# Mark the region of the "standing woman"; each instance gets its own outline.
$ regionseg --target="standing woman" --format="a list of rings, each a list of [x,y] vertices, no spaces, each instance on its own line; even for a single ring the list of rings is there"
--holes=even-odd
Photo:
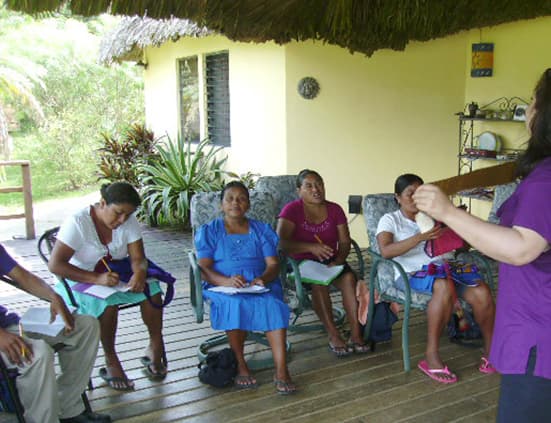
[[[83,209],[66,220],[61,227],[48,265],[50,271],[68,280],[93,284],[109,286],[118,285],[120,275],[105,268],[105,261],[118,260],[129,257],[133,274],[128,283],[130,288],[129,292],[119,292],[104,299],[73,291],[76,300],[79,305],[79,313],[92,315],[99,319],[102,345],[105,355],[106,367],[100,369],[99,375],[115,390],[133,390],[134,382],[127,378],[115,350],[115,339],[118,320],[118,304],[140,303],[142,318],[148,329],[150,341],[149,346],[141,360],[147,375],[153,379],[163,379],[167,373],[165,354],[162,333],[162,309],[151,304],[162,304],[160,287],[158,282],[147,283],[151,299],[151,303],[144,293],[148,266],[146,261],[140,227],[134,213],[141,202],[139,195],[131,185],[125,182],[116,182],[101,186],[101,198],[99,202]],[[56,289],[69,302],[65,289],[59,283]]]
[[[221,206],[224,216],[200,227],[195,237],[195,245],[204,283],[203,295],[210,303],[210,318],[213,329],[226,331],[230,346],[236,356],[239,369],[235,378],[235,387],[239,389],[253,389],[258,386],[256,378],[252,374],[245,360],[244,353],[244,345],[248,331],[256,331],[265,332],[272,351],[275,366],[274,383],[276,390],[279,394],[291,394],[297,390],[291,379],[286,362],[286,330],[288,326],[290,314],[289,307],[283,302],[283,292],[279,276],[279,265],[277,249],[278,239],[272,228],[266,223],[247,218],[246,214],[250,206],[248,189],[240,182],[232,181],[225,186],[221,194]],[[270,288],[268,292],[251,294],[243,293],[232,295],[208,290],[216,286],[236,287],[259,286]]]
[[[547,69],[539,80],[534,93],[534,99],[526,113],[526,122],[530,135],[526,151],[519,159],[517,173],[522,180],[514,194],[503,205],[497,213],[501,220],[499,225],[490,224],[454,207],[437,187],[430,185],[422,185],[413,196],[418,208],[445,223],[481,252],[499,261],[499,288],[494,333],[489,359],[502,375],[497,422],[539,422],[548,421],[551,414],[551,173],[551,69]]]
[[[293,258],[299,260],[310,259],[330,265],[345,265],[344,271],[332,284],[341,291],[345,310],[351,329],[350,339],[346,342],[342,337],[333,320],[332,305],[328,286],[312,284],[312,300],[314,309],[329,335],[329,348],[338,358],[353,353],[366,353],[370,349],[364,342],[357,316],[358,304],[356,298],[356,276],[346,262],[351,246],[351,241],[346,217],[341,207],[337,204],[326,200],[323,178],[315,171],[305,168],[297,175],[297,190],[300,198],[284,206],[279,216],[277,230],[282,248]]]

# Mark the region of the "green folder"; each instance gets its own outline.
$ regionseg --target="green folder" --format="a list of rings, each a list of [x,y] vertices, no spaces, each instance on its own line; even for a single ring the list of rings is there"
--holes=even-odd
[[[327,286],[343,272],[344,265],[329,266],[312,260],[305,260],[298,264],[302,282]]]

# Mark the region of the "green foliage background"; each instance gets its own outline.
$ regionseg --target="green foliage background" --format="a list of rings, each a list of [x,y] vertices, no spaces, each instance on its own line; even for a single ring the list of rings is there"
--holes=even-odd
[[[101,144],[101,133],[119,133],[134,122],[144,122],[144,107],[142,69],[129,63],[107,67],[97,64],[97,51],[102,35],[116,24],[118,18],[106,15],[95,18],[78,19],[70,16],[57,15],[39,20],[0,8],[0,53],[1,57],[22,58],[33,67],[33,74],[39,75],[41,84],[36,83],[33,93],[43,109],[44,117],[42,121],[35,120],[29,110],[15,98],[0,97],[0,101],[7,103],[16,111],[15,117],[19,124],[19,131],[10,133],[14,141],[13,159],[31,159],[34,198],[39,199],[58,195],[62,191],[80,189],[97,182],[97,150]],[[8,202],[20,200],[8,198]],[[7,199],[3,195],[2,204]],[[12,177],[18,178],[12,171]]]

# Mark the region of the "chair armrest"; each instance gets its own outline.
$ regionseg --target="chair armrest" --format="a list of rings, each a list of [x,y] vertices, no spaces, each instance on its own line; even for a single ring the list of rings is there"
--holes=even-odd
[[[297,315],[301,315],[309,301],[306,294],[301,280],[299,267],[298,266],[298,262],[285,254],[282,250],[279,251],[280,261],[280,278],[284,287],[289,285],[285,282],[287,282],[288,276],[288,266],[290,266],[292,270],[294,282],[295,289],[295,293],[297,297],[298,303],[297,307],[292,311]]]
[[[359,246],[355,240],[351,239],[351,245],[353,250],[357,257],[359,272],[359,279],[364,279],[365,275],[365,266],[362,255],[361,250]]]
[[[375,282],[378,269],[379,265],[385,263],[389,264],[393,266],[393,268],[397,268],[400,274],[404,281],[405,290],[404,292],[408,306],[411,304],[411,289],[409,281],[409,277],[401,265],[396,261],[392,259],[386,259],[381,255],[370,248],[367,249],[372,259],[370,275],[370,281]],[[374,284],[370,282],[370,294],[373,299],[374,291]],[[380,290],[379,286],[376,287]]]
[[[202,292],[202,285],[201,272],[194,252],[190,251],[188,254],[190,266],[189,274],[190,288],[190,301],[192,305],[193,309],[195,313],[197,323],[202,323],[204,318],[204,308]]]

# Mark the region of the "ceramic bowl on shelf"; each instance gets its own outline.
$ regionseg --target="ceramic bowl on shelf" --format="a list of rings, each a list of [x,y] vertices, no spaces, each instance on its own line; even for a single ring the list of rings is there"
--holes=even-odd
[[[478,137],[478,148],[482,150],[499,151],[501,150],[501,141],[499,136],[490,131],[486,131],[481,133]]]

